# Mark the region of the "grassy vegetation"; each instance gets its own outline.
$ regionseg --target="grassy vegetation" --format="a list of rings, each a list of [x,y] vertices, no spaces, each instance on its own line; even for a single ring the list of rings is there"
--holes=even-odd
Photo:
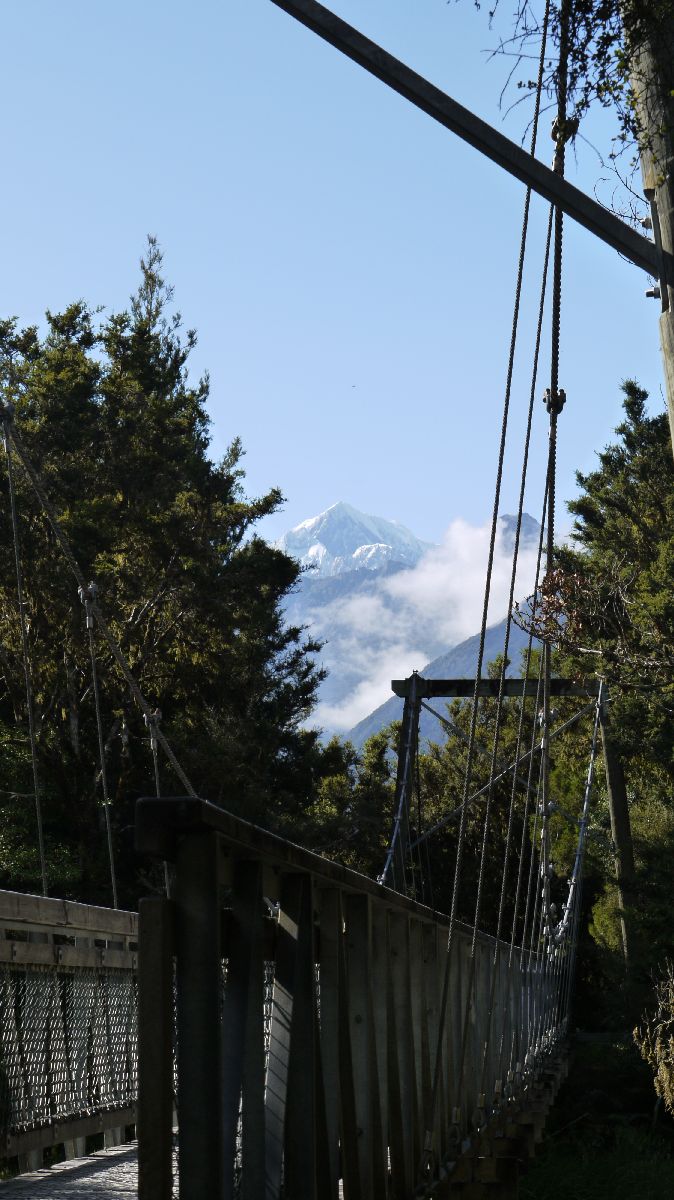
[[[674,1195],[674,1123],[660,1107],[656,1112],[652,1079],[631,1041],[598,1035],[591,1040],[580,1040],[575,1047],[572,1069],[551,1114],[544,1141],[520,1186],[520,1200],[661,1200]]]

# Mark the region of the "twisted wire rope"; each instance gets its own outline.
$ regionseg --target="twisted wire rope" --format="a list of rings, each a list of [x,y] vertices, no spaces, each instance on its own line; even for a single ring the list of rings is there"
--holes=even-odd
[[[111,822],[109,791],[99,683],[94,632],[94,621],[92,611],[92,590],[91,586],[83,592],[80,588],[80,594],[85,610],[85,618],[90,657],[92,684],[95,708],[100,767],[100,774],[105,818],[106,834],[113,901],[113,907],[118,909],[118,896]]]
[[[545,304],[551,236],[551,229],[549,220],[545,249],[532,370],[518,502],[516,526],[510,582],[502,663],[499,681],[499,696],[494,734],[490,780],[494,777],[501,725],[503,691],[507,666],[513,605],[514,601],[525,493],[527,479],[530,448]],[[510,799],[497,921],[494,955],[487,1019],[487,1029],[482,1060],[479,1092],[484,1094],[488,1056],[490,1047],[496,983],[501,947],[500,942],[507,887],[516,799],[516,776],[514,776]],[[530,637],[528,646],[515,756],[519,758],[526,700],[526,681],[528,677],[532,641]],[[543,501],[543,510],[535,576],[534,596],[537,588],[542,548],[542,531],[545,525],[546,494]],[[482,851],[483,859],[485,858],[491,808],[491,792],[488,797]],[[476,903],[475,930],[479,921],[480,892]],[[541,65],[544,54],[544,41],[541,52]],[[532,151],[535,146],[535,130]]]
[[[18,610],[21,635],[22,659],[26,698],[26,703],[34,793],[40,869],[43,895],[48,895],[48,886],[44,837],[41,788],[35,726],[33,685],[28,640],[26,610],[20,544],[20,535],[10,438],[13,415],[13,411],[6,406],[2,411],[2,421],[7,470],[14,553]]]
[[[63,555],[80,589],[86,591],[88,585],[55,510],[48,497],[24,447],[22,440],[13,424],[9,430],[12,443],[47,518]],[[110,652],[120,669],[130,691],[144,715],[152,717],[152,710],[140,689],[120,646],[112,633],[97,601],[92,600],[91,610],[96,619],[96,623]],[[162,731],[157,728],[157,738],[176,775],[183,784],[191,798],[197,794]]]

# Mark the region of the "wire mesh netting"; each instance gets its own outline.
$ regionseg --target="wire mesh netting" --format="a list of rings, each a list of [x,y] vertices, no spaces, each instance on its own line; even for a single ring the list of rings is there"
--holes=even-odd
[[[134,1105],[137,1097],[137,978],[132,970],[100,968],[93,969],[0,966],[0,1129],[6,1135]]]

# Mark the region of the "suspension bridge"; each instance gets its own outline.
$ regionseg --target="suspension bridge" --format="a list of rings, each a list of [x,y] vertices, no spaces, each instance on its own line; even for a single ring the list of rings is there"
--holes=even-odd
[[[527,185],[475,681],[425,679],[417,673],[392,685],[404,702],[391,833],[376,881],[260,829],[199,797],[160,727],[158,712],[141,690],[93,584],[86,579],[48,486],[28,453],[10,396],[1,409],[16,570],[16,588],[43,896],[0,892],[0,1106],[3,1154],[23,1171],[6,1195],[116,1195],[137,1190],[142,1200],[194,1198],[409,1200],[414,1196],[515,1197],[519,1172],[533,1153],[566,1068],[586,845],[599,737],[609,766],[606,689],[602,682],[555,679],[545,612],[554,556],[556,427],[566,399],[559,382],[563,215],[567,212],[653,275],[666,274],[659,248],[563,181],[566,117],[563,12],[555,160],[552,172],[535,159],[549,11],[544,22],[530,153],[522,152],[312,0],[273,1],[517,176]],[[112,908],[49,897],[22,555],[16,472],[28,483],[73,579],[89,648]],[[535,576],[529,583],[528,646],[521,680],[508,677],[509,621],[498,675],[487,679],[484,655],[532,188],[550,202],[522,460],[518,516],[510,578],[509,611],[514,607],[523,510],[546,308],[551,303],[550,373],[544,393],[549,447]],[[138,914],[119,910],[100,676],[101,649],[123,678],[147,725],[150,796],[137,803],[137,850],[164,868],[165,892],[142,898]],[[470,717],[462,724],[435,712],[464,755],[460,802],[437,820],[426,822],[419,799],[419,715],[433,700],[463,698]],[[587,770],[575,817],[560,808],[550,777],[550,747],[557,737],[576,727],[587,743]],[[435,911],[429,847],[445,838],[453,858],[447,913]],[[574,830],[575,848],[568,880],[555,876],[550,823],[560,812]],[[487,929],[484,885],[497,853],[500,864],[496,903]],[[484,703],[492,704],[491,745],[481,745],[477,722]],[[162,754],[179,785],[170,799],[159,786]],[[515,711],[515,753],[504,758],[502,728]],[[62,1146],[67,1164],[46,1175],[44,1151]],[[94,1136],[108,1148],[93,1166],[81,1161]],[[138,1132],[138,1177],[123,1143]],[[559,720],[552,702],[562,698],[578,707]],[[498,845],[493,823],[497,809],[502,817]]]

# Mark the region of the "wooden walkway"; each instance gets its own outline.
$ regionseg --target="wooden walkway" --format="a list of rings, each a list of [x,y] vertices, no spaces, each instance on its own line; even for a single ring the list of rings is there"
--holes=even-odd
[[[83,1158],[25,1174],[4,1182],[0,1182],[0,1200],[129,1200],[138,1194],[137,1173],[137,1149],[136,1142],[98,1152]]]

